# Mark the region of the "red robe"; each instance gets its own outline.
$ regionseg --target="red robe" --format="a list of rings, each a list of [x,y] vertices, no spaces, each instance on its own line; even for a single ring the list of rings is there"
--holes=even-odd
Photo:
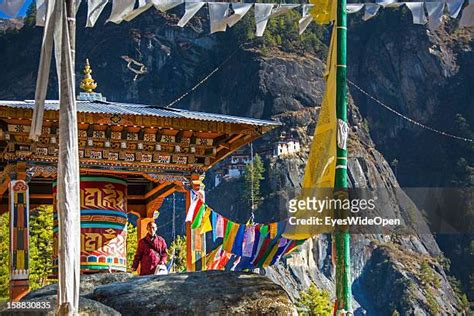
[[[133,264],[132,266],[132,270],[136,270],[140,262],[140,275],[150,275],[154,274],[156,267],[160,264],[166,264],[167,258],[167,246],[165,241],[162,237],[155,235],[153,241],[148,233],[144,238],[139,241]]]

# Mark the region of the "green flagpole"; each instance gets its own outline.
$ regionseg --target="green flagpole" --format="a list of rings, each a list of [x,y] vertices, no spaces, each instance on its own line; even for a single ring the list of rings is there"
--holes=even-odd
[[[336,115],[338,120],[338,124],[347,124],[347,67],[346,63],[347,45],[347,28],[346,5],[346,0],[337,0],[337,18],[336,22],[337,40],[336,107]],[[335,234],[336,252],[336,284],[337,310],[336,315],[347,314],[352,314],[351,270],[350,257],[350,235],[347,227],[337,230]],[[335,194],[336,198],[344,199],[348,197],[347,190],[348,186],[347,181],[347,147],[341,148],[337,145],[337,157],[335,181]],[[337,216],[342,216],[341,212],[338,212]],[[338,127],[338,134],[342,130]],[[338,135],[338,138],[343,135]]]

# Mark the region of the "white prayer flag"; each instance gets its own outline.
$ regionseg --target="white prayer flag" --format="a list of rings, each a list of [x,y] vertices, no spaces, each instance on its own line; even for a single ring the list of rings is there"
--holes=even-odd
[[[227,27],[226,15],[228,11],[229,7],[229,3],[213,3],[209,2],[208,5],[209,10],[210,26],[210,33],[221,32],[225,31]]]
[[[405,4],[411,12],[413,17],[413,23],[415,24],[419,24],[423,25],[427,23],[427,20],[424,9],[423,2],[405,2]]]
[[[118,24],[122,22],[125,16],[126,17],[133,9],[135,4],[135,0],[113,0],[112,3],[112,11],[109,18],[106,22],[112,22]]]
[[[312,4],[305,4],[303,5],[302,6],[302,17],[299,21],[299,35],[300,35],[304,32],[311,22],[312,21],[312,17],[310,13],[309,13],[311,9],[314,5]]]
[[[107,4],[109,0],[88,0],[88,9],[86,27],[93,27],[98,19],[103,10]]]
[[[364,4],[347,4],[346,9],[347,13],[350,14],[355,13],[361,10],[364,6]]]
[[[125,16],[122,19],[128,22],[132,20],[142,13],[151,8],[153,4],[151,1],[152,0],[138,0],[139,6],[138,4],[138,8],[135,9],[130,12]]]
[[[181,27],[184,27],[199,10],[204,6],[206,2],[185,2],[185,13],[178,23],[177,25]]]
[[[0,12],[2,12],[6,15],[10,17],[16,17],[25,2],[25,0],[3,0],[3,1],[0,5]]]
[[[362,19],[365,21],[369,20],[370,19],[375,16],[380,8],[380,5],[378,4],[369,3],[365,4],[365,10],[364,15]]]
[[[40,26],[44,27],[45,23],[46,11],[47,5],[46,0],[37,0],[36,3],[36,26]]]
[[[299,4],[278,4],[274,9],[273,7],[270,17],[275,17],[284,14],[288,13],[290,10],[296,8],[300,6]]]
[[[438,28],[440,26],[443,13],[445,4],[444,2],[425,2],[425,4],[428,14],[428,26],[430,30],[434,30]]]
[[[183,1],[185,0],[152,0],[153,4],[156,9],[162,11],[160,12],[165,12],[185,2]]]
[[[470,0],[469,4],[464,9],[462,13],[461,19],[459,24],[461,28],[462,27],[470,27],[474,26],[474,0]]]
[[[447,4],[449,15],[451,18],[457,18],[462,8],[464,1],[465,0],[446,0]]]
[[[251,3],[232,3],[232,8],[234,12],[232,15],[227,18],[227,25],[230,27],[234,26],[237,22],[241,20],[250,9],[251,8],[253,4]]]
[[[397,2],[397,0],[376,0],[376,3],[382,5],[383,7],[388,6],[393,3]]]
[[[256,32],[256,36],[259,37],[263,36],[268,20],[272,12],[273,4],[261,3],[255,3],[255,10]]]

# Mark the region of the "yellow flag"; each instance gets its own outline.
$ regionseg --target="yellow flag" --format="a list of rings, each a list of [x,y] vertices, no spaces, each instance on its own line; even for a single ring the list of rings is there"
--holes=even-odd
[[[326,80],[326,88],[309,156],[306,167],[302,185],[302,192],[298,199],[305,200],[308,198],[314,198],[321,200],[332,198],[332,191],[334,187],[335,176],[336,158],[337,117],[336,116],[336,74],[337,52],[337,30],[333,28],[327,63]],[[332,227],[321,224],[302,224],[304,220],[310,220],[319,215],[324,224],[324,216],[329,216],[328,210],[324,210],[320,213],[312,209],[298,207],[296,212],[290,214],[290,219],[283,236],[289,239],[300,240],[309,238],[317,234],[326,233],[332,231]],[[336,1],[328,0],[334,8],[332,9],[335,13]],[[301,220],[298,224],[294,224],[296,219]]]
[[[202,234],[212,231],[211,216],[211,212],[212,210],[208,207],[206,207],[205,213],[204,213],[202,221],[202,224],[200,228],[200,233]]]
[[[327,24],[331,22],[336,20],[337,12],[337,0],[310,0],[310,3],[314,5],[311,13],[315,22],[319,24]]]

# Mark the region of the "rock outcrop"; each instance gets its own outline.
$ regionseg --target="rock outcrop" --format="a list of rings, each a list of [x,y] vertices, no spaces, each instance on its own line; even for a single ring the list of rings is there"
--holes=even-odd
[[[81,315],[212,315],[236,314],[247,315],[297,315],[296,308],[283,288],[264,276],[252,273],[240,272],[207,271],[203,272],[171,274],[164,276],[149,276],[133,277],[126,273],[89,275],[81,277],[81,297],[80,301]],[[52,285],[32,292],[23,300],[33,302],[51,302],[55,307],[57,285]],[[46,311],[44,315],[50,315]]]

